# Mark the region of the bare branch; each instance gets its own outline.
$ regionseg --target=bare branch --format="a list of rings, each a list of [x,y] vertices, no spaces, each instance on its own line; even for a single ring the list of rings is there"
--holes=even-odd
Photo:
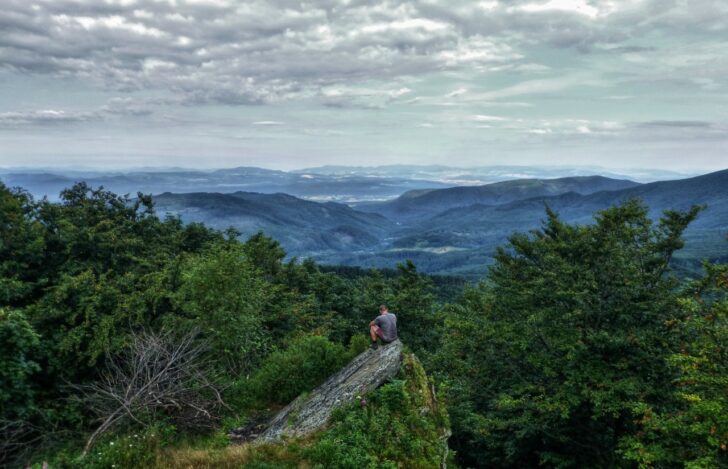
[[[210,378],[207,363],[204,357],[205,346],[195,340],[195,332],[177,338],[168,333],[158,334],[143,332],[133,335],[125,352],[110,358],[98,382],[77,387],[87,408],[99,416],[100,424],[87,441],[83,454],[90,450],[101,435],[116,425],[129,420],[141,425],[150,425],[152,416],[161,411],[176,418],[180,425],[191,427],[210,427],[217,419],[215,410],[226,406],[222,400],[220,390]]]

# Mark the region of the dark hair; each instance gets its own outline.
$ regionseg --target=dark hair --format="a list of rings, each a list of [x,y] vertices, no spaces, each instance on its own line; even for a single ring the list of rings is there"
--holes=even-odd
[[[388,309],[388,308],[386,304],[381,304],[379,307],[379,311],[389,310]]]

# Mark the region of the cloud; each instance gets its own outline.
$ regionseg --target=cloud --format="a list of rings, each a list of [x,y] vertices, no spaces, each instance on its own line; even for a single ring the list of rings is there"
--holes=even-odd
[[[29,126],[46,126],[101,121],[123,116],[145,116],[152,113],[149,102],[138,101],[128,98],[112,98],[104,105],[91,110],[46,109],[5,112],[0,113],[0,128],[13,128]]]
[[[0,113],[0,126],[7,127],[14,127],[30,125],[53,125],[63,123],[73,123],[86,121],[95,119],[97,114],[93,113],[79,112],[69,112],[62,110],[48,109],[40,110]]]
[[[374,79],[395,81],[405,77],[443,70],[470,67],[485,69],[491,64],[503,64],[520,58],[509,46],[484,39],[481,35],[465,35],[451,22],[422,16],[412,1],[351,2],[324,0],[306,4],[282,0],[216,1],[151,1],[40,0],[36,2],[6,0],[0,13],[0,66],[8,70],[81,78],[109,90],[126,91],[155,89],[183,96],[192,103],[252,104],[315,96],[325,87]]]
[[[0,15],[0,66],[6,70],[78,78],[115,92],[156,90],[166,92],[188,103],[251,105],[293,99],[320,99],[330,107],[379,108],[387,102],[351,94],[329,98],[323,90],[335,86],[381,82],[403,89],[402,80],[445,71],[539,73],[551,70],[551,66],[530,59],[529,49],[542,44],[588,52],[606,52],[636,55],[655,52],[653,46],[636,43],[642,38],[679,31],[691,35],[728,31],[728,6],[722,2],[695,0],[687,3],[656,0],[627,1],[547,0],[478,1],[466,0],[319,0],[303,3],[286,0],[202,0],[5,0]],[[672,53],[659,73],[708,63],[726,52],[720,48],[702,54]],[[555,82],[531,81],[503,89],[491,96],[500,97],[559,89]],[[699,77],[714,88],[728,66],[718,66],[709,76]],[[456,88],[449,97],[459,96]]]
[[[280,126],[285,124],[284,122],[280,121],[255,121],[257,122],[252,122],[251,126],[252,125],[257,126]]]
[[[498,116],[488,115],[477,114],[479,115],[474,115],[470,117],[471,120],[475,122],[498,122],[505,121],[506,119],[502,117]]]
[[[653,121],[645,122],[638,125],[645,127],[658,127],[681,128],[709,128],[713,126],[710,122],[700,121],[679,121],[662,120],[658,121]]]

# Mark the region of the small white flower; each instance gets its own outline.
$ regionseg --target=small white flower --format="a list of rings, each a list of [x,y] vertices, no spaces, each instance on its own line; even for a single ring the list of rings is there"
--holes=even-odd
[[[113,446],[114,444],[113,440],[111,443],[110,441],[110,445]]]

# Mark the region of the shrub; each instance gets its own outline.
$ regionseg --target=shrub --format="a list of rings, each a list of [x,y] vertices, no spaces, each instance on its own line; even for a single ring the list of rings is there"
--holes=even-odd
[[[445,410],[440,406],[424,371],[414,355],[407,355],[399,379],[394,380],[368,395],[366,399],[334,412],[331,428],[323,433],[316,443],[305,451],[306,457],[318,468],[420,468],[439,467],[445,452],[445,440],[448,435],[449,421]]]
[[[236,392],[246,394],[243,399],[250,399],[259,404],[286,404],[303,392],[309,391],[322,382],[347,362],[349,357],[342,345],[334,343],[324,337],[316,336],[304,336],[293,341],[287,349],[275,352],[266,359],[261,367],[250,379],[245,381],[238,387]],[[233,401],[237,400],[232,396]]]

